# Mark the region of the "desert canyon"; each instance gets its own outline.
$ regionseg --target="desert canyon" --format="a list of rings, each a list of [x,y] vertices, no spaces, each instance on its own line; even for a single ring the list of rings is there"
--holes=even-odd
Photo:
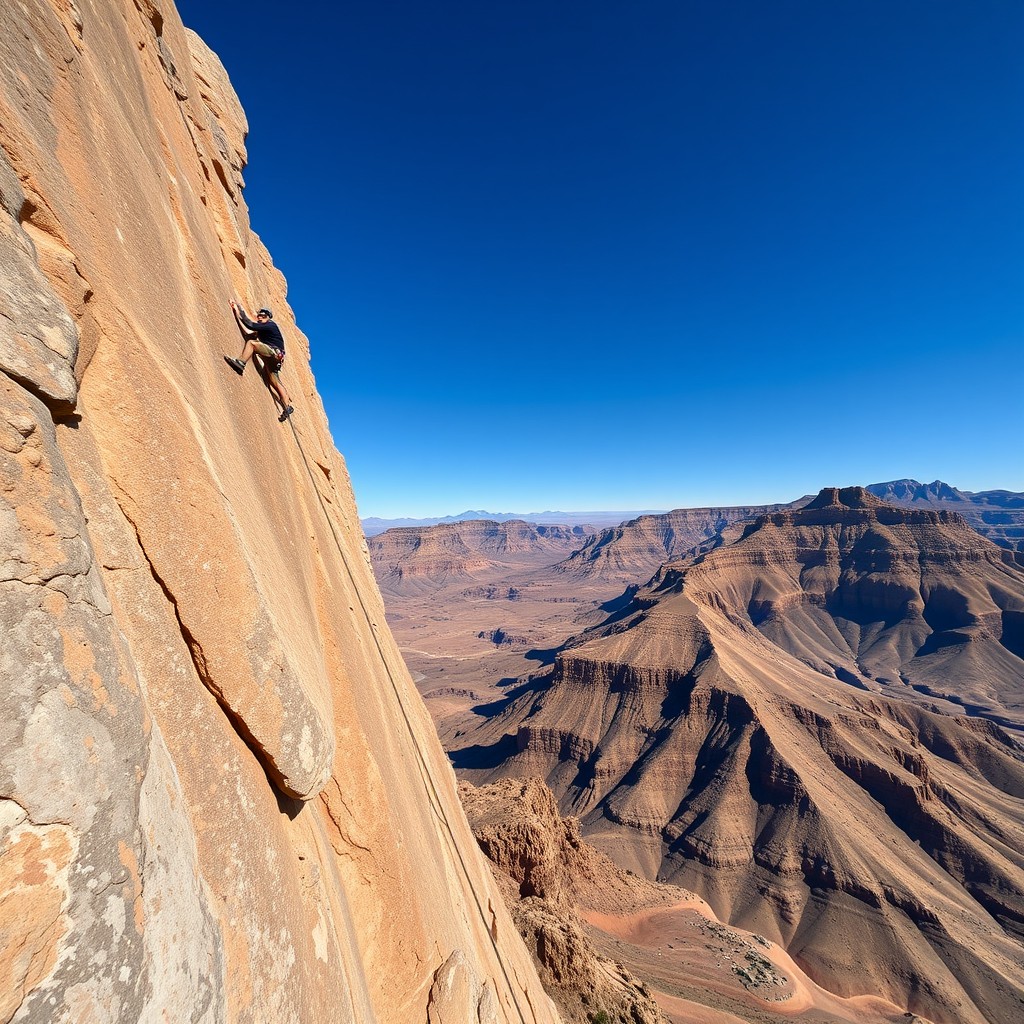
[[[3,677],[0,753],[0,1020],[46,1024],[157,1022],[553,1022],[559,1020],[465,820],[451,768],[386,626],[343,459],[334,448],[309,366],[309,347],[288,310],[285,282],[250,225],[242,192],[247,122],[220,61],[181,21],[171,0],[31,0],[0,5],[0,300]],[[290,341],[287,379],[298,411],[283,426],[257,373],[236,377],[221,359],[240,345],[228,303],[271,304]]]
[[[3,648],[0,729],[0,1024],[558,1024],[1012,1024],[1024,1016],[1024,495],[902,480],[797,497],[790,503],[532,523],[475,519],[386,530],[366,541],[343,456],[335,448],[283,278],[250,223],[244,196],[247,120],[219,58],[181,20],[171,0],[18,0],[0,5],[0,448]],[[230,299],[273,307],[290,343],[286,378],[297,412],[284,425],[258,372],[236,376],[222,360],[240,344]]]
[[[846,1020],[1015,1021],[1024,1013],[1024,758],[1024,574],[1020,552],[1021,496],[1000,491],[973,496],[944,485],[897,481],[868,487],[830,488],[785,506],[678,510],[599,530],[561,557],[531,524],[473,522],[384,532],[368,541],[393,629],[460,776],[471,821],[492,858],[507,869],[507,847],[493,838],[503,794],[506,832],[526,829],[533,863],[572,863],[572,856],[541,856],[565,827],[590,866],[565,870],[555,895],[594,946],[650,989],[668,1020]],[[528,916],[537,899],[525,882],[517,917]],[[710,936],[724,941],[709,963]]]

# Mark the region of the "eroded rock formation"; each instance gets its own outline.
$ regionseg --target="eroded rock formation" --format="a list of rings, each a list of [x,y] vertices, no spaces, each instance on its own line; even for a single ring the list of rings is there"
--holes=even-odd
[[[640,1024],[663,1024],[664,1019],[647,987],[624,967],[597,953],[576,912],[577,905],[635,911],[645,904],[661,906],[669,901],[660,892],[653,894],[640,880],[628,880],[581,840],[577,821],[562,821],[550,790],[538,780],[507,780],[479,789],[463,782],[459,790],[475,835],[492,863],[514,917],[566,1022],[587,1024],[602,1012],[608,1020],[622,1020]]]
[[[420,527],[394,528],[369,539],[368,545],[379,585],[385,593],[406,596],[434,593],[446,585],[472,581],[501,569],[506,571],[547,565],[582,545],[589,538],[585,527],[535,524],[517,520],[498,522],[487,520],[470,520],[463,522]]]
[[[1024,493],[1001,490],[974,492],[963,491],[937,480],[925,485],[911,478],[868,485],[867,490],[889,503],[908,508],[956,511],[975,530],[1001,547],[1024,552]],[[1019,564],[1024,564],[1024,555],[1018,557]]]
[[[749,520],[785,506],[765,506],[679,509],[666,513],[644,515],[617,526],[602,530],[552,570],[581,581],[615,581],[622,585],[644,583],[664,563],[678,559],[711,542],[727,527],[736,522]]]
[[[242,193],[246,121],[220,62],[180,21],[170,0],[32,0],[0,6],[0,537],[0,595],[5,641],[0,656],[0,1021],[394,1022],[553,1021],[557,1019],[464,822],[452,774],[383,620],[344,464],[334,449],[309,367],[309,348],[287,309],[285,283],[249,224]],[[286,426],[254,371],[239,380],[221,360],[239,344],[227,301],[272,305],[289,338],[288,382],[298,411]]]
[[[1024,674],[1018,621],[1024,607],[1024,575],[1011,554],[982,539],[952,512],[896,510],[860,488],[825,490],[802,511],[777,512],[726,532],[725,543],[695,561],[667,565],[626,607],[565,646],[551,667],[460,740],[452,755],[471,781],[542,774],[559,797],[562,810],[581,816],[586,836],[625,867],[685,885],[705,897],[722,919],[780,942],[823,986],[841,995],[873,994],[936,1022],[1014,1020],[1024,1006],[1024,761],[1018,744],[995,720],[1019,727]]]

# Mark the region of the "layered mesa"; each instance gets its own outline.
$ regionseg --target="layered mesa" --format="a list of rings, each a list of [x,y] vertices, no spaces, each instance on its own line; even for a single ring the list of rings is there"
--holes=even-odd
[[[1024,722],[1024,574],[1011,553],[982,538],[954,512],[894,508],[861,488],[827,489],[803,509],[774,512],[727,529],[718,547],[689,561],[668,564],[617,613],[565,644],[548,670],[455,742],[454,763],[472,782],[535,774],[547,779],[564,811],[581,816],[585,834],[623,866],[699,891],[723,919],[779,942],[823,985],[841,995],[875,994],[937,1021],[1015,1020],[1024,1008],[1024,764],[1017,739]]]

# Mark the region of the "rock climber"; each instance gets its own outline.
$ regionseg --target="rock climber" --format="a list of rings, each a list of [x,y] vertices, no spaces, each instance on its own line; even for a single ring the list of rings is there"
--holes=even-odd
[[[258,309],[255,322],[250,321],[242,307],[232,300],[230,304],[237,321],[248,332],[240,358],[225,356],[225,361],[241,376],[254,353],[259,354],[262,358],[269,382],[282,406],[279,422],[284,422],[293,414],[294,408],[280,379],[280,372],[285,356],[284,340],[281,330],[272,318],[272,312],[266,308]]]

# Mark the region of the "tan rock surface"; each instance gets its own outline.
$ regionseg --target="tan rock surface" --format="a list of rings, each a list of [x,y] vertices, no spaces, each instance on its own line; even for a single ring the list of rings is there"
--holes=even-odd
[[[182,23],[169,0],[33,0],[0,6],[0,485],[0,604],[5,636],[0,717],[0,1021],[125,1023],[130,1021],[289,1022],[556,1021],[556,1017],[461,813],[450,769],[386,627],[343,461],[334,449],[309,368],[309,348],[286,307],[285,283],[249,226],[241,191],[246,123],[220,62]],[[289,339],[289,380],[297,415],[284,427],[255,373],[238,379],[221,360],[239,344],[227,301],[273,305]]]
[[[860,489],[829,489],[803,510],[767,515],[694,563],[667,566],[628,606],[564,648],[553,666],[457,743],[452,755],[471,781],[539,774],[547,779],[565,812],[581,816],[585,835],[624,867],[684,885],[706,898],[720,918],[782,945],[815,981],[842,997],[872,995],[936,1021],[1010,1021],[1024,1009],[1024,762],[1019,745],[993,719],[1017,723],[1024,675],[1017,621],[1024,604],[1024,575],[1011,554],[982,539],[952,512],[896,510]],[[990,719],[968,717],[954,697]]]

